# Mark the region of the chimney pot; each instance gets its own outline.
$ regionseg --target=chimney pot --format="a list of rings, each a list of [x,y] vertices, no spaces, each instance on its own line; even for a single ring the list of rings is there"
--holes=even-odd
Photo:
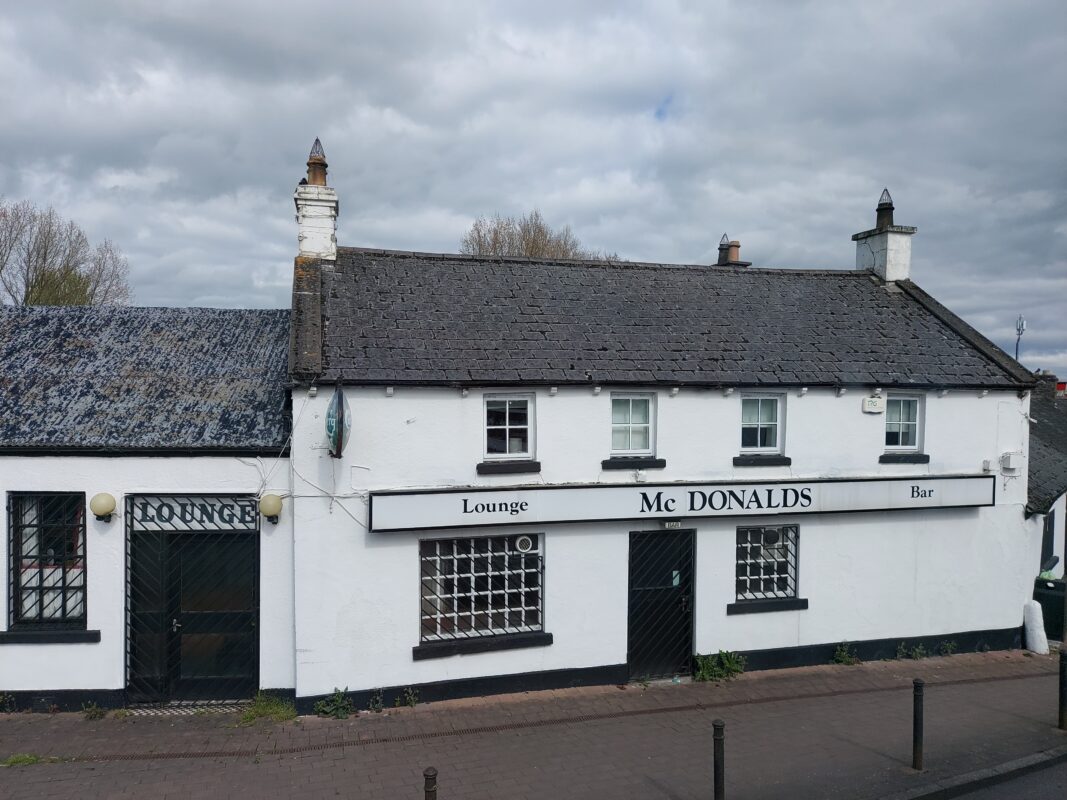
[[[726,265],[729,260],[729,249],[730,241],[727,234],[724,233],[718,245],[718,256],[717,265]]]
[[[894,223],[893,219],[894,205],[890,194],[885,187],[876,208],[876,229],[881,230],[892,227]]]
[[[728,244],[728,261],[731,263],[740,262],[740,240],[730,240]]]
[[[308,158],[307,165],[307,181],[309,185],[326,186],[327,168],[328,166],[320,140],[316,138]]]

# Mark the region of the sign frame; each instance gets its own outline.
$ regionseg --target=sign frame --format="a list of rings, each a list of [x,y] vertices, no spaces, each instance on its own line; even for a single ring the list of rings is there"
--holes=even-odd
[[[454,487],[370,491],[368,497],[368,531],[375,533],[389,533],[409,531],[464,529],[490,527],[529,526],[641,520],[660,521],[664,519],[739,518],[791,514],[824,514],[927,510],[946,508],[978,508],[996,506],[996,477],[990,474],[949,474],[941,475],[814,478],[785,478],[760,480],[688,481],[657,483],[619,483],[495,486]],[[590,518],[516,520],[496,519],[484,521],[475,519],[459,524],[426,525],[422,524],[392,527],[376,527],[374,523],[375,500],[383,501],[387,498],[452,494],[480,495],[489,494],[506,494],[515,497],[527,492],[594,491],[609,489],[625,489],[644,494],[675,490],[687,491],[698,486],[718,490],[742,489],[746,487],[807,486],[848,483],[855,484],[873,483],[890,484],[905,482],[916,483],[946,481],[988,482],[989,502],[950,503],[934,505],[892,506],[861,508],[815,508],[793,507],[780,511],[761,509],[762,513],[718,511],[708,513],[704,511],[688,512],[681,509],[666,510],[662,513],[632,514],[621,513],[610,516]]]

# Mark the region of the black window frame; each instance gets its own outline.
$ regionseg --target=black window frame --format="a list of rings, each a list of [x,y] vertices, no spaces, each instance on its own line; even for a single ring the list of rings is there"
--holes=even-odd
[[[87,630],[88,582],[86,536],[87,530],[86,519],[87,515],[86,496],[84,492],[32,492],[19,491],[8,493],[6,507],[8,519],[8,552],[9,556],[8,575],[8,625],[10,631],[50,631],[73,630]],[[42,570],[35,588],[40,594],[38,601],[39,614],[44,614],[45,602],[44,592],[56,589],[46,586],[43,571],[46,567],[39,544],[37,556],[26,556],[22,554],[23,538],[22,533],[28,525],[22,523],[22,503],[28,500],[40,501],[65,497],[71,501],[77,517],[74,521],[47,525],[55,529],[77,526],[77,552],[72,556],[65,551],[62,557],[63,581],[60,591],[64,594],[62,601],[65,613],[69,594],[81,594],[80,615],[49,618],[41,616],[26,618],[22,613],[23,576],[27,561],[37,561],[37,570]],[[67,585],[67,571],[73,568],[72,561],[81,571],[80,586]],[[46,566],[53,568],[60,566],[54,563]],[[37,528],[45,528],[41,523]]]

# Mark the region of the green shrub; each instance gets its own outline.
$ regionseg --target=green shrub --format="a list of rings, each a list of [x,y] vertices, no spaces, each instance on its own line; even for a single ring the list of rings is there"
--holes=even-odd
[[[91,702],[82,704],[82,711],[85,719],[89,721],[95,721],[103,719],[107,715],[107,711],[104,709],[99,707],[96,703],[91,701]]]
[[[329,717],[336,719],[346,719],[353,711],[353,705],[347,693],[348,687],[343,690],[335,687],[334,692],[327,697],[316,702],[313,707],[314,713],[320,716]]]
[[[958,646],[954,640],[943,640],[939,646],[939,653],[943,656],[949,656],[954,654],[957,652]]]
[[[836,648],[832,658],[832,663],[844,665],[854,665],[862,663],[855,651],[847,642],[842,642]]]
[[[745,667],[745,658],[738,653],[720,650],[717,654],[701,655],[695,655],[696,669],[693,677],[695,681],[715,681],[728,680],[742,673]]]
[[[371,694],[368,711],[369,710],[374,713],[381,713],[383,709],[383,693],[381,689],[375,689]]]

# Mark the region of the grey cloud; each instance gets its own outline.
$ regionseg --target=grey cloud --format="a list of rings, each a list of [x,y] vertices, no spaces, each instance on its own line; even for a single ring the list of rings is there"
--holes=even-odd
[[[1006,349],[1014,349],[1014,319],[1024,312],[1031,325],[1023,340],[1023,363],[1067,373],[1067,179],[1067,113],[1062,86],[1067,75],[1067,14],[1056,0],[1023,4],[964,2],[849,5],[787,2],[622,4],[404,3],[263,3],[259,2],[69,3],[9,9],[0,25],[0,195],[50,204],[121,247],[130,258],[137,303],[284,306],[295,243],[291,195],[313,137],[321,135],[341,202],[340,240],[347,244],[453,251],[470,221],[478,214],[522,212],[537,205],[552,224],[570,224],[586,245],[644,261],[710,261],[723,230],[743,241],[743,255],[762,266],[848,268],[855,258],[850,233],[870,227],[877,194],[888,184],[897,201],[897,221],[920,227],[913,248],[916,280]]]

